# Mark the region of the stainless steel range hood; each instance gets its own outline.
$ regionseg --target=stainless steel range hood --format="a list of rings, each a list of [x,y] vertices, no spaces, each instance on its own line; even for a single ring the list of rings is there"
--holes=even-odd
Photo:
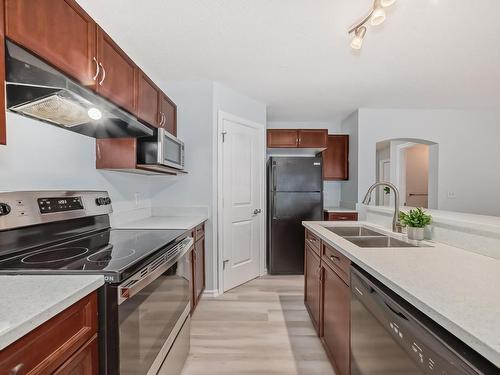
[[[72,131],[96,138],[111,138],[140,137],[153,135],[153,130],[139,122],[137,118],[105,99],[79,84],[73,81],[66,76],[26,50],[7,40],[6,45],[6,81],[7,107],[10,111],[68,129]]]

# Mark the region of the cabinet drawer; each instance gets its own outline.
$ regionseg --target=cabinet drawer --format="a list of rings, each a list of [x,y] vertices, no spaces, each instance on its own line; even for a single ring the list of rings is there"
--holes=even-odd
[[[320,255],[321,249],[321,242],[320,238],[315,235],[311,232],[307,230],[306,231],[305,236],[305,240],[306,244],[310,246],[313,251],[318,255]]]
[[[325,220],[328,221],[357,221],[358,219],[358,213],[352,212],[348,212],[344,213],[340,212],[325,212]]]
[[[99,373],[98,342],[97,335],[94,335],[93,339],[87,343],[80,349],[53,374],[55,375],[93,375]]]
[[[335,270],[339,277],[341,277],[346,284],[350,285],[349,279],[350,269],[350,260],[338,251],[332,247],[327,244],[323,243],[322,248],[322,259]]]
[[[0,358],[0,374],[6,374],[16,373],[21,374],[51,374],[97,333],[97,293],[94,292],[76,303],[50,320],[1,351]]]
[[[205,233],[204,230],[204,224],[200,224],[202,225],[197,226],[195,230],[195,242],[203,238],[204,238]]]

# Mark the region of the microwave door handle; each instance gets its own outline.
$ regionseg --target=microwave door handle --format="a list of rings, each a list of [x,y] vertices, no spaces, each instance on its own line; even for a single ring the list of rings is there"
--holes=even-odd
[[[158,131],[158,142],[157,149],[158,147],[157,156],[157,162],[159,165],[163,164],[164,158],[164,149],[165,139],[164,130],[163,128],[159,128]]]
[[[173,261],[169,261],[164,263],[153,271],[141,277],[141,274],[144,268],[119,285],[117,289],[118,293],[118,305],[119,305],[137,294],[161,276],[174,264],[192,248],[194,244],[194,239],[191,237],[187,237],[175,246],[182,246],[181,250],[178,256]]]

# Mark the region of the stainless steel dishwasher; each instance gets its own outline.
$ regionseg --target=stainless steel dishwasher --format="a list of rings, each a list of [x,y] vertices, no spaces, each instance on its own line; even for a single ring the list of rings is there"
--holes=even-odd
[[[451,334],[372,277],[361,270],[351,268],[351,375],[432,374],[500,374],[500,370]]]

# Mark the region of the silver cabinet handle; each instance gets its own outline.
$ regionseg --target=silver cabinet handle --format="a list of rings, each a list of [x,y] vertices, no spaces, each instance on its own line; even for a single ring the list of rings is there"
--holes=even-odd
[[[161,114],[162,119],[161,124],[162,128],[165,124],[165,116],[163,112]]]
[[[160,118],[159,124],[158,124],[160,128],[162,126],[163,118],[163,113],[161,112],[159,112]]]
[[[103,86],[102,85],[106,77],[106,72],[104,66],[99,61],[99,65],[101,68],[103,73],[102,76],[101,80],[99,81],[99,85]]]
[[[262,212],[262,209],[256,209],[253,211],[254,212],[252,213],[256,215]]]
[[[96,58],[94,57],[93,56],[93,60],[95,63],[96,68],[96,72],[95,75],[91,78],[95,81],[97,78],[100,72],[100,67],[98,62]]]

